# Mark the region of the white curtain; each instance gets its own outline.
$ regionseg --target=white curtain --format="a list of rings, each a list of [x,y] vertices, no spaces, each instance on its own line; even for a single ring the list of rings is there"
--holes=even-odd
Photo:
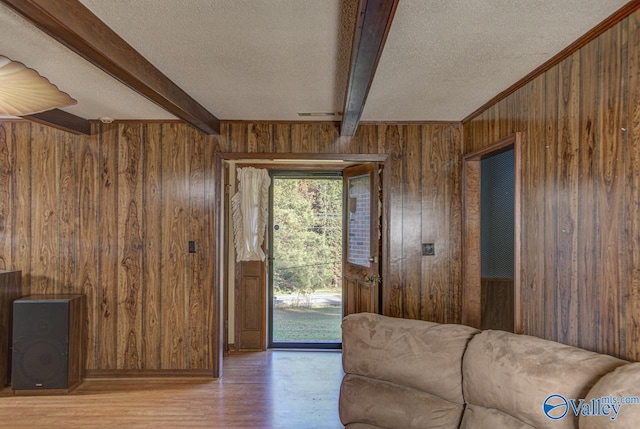
[[[248,167],[237,169],[238,191],[232,198],[232,203],[234,238],[236,253],[236,261],[265,261],[265,254],[262,249],[268,217],[269,192],[270,178],[267,170]]]

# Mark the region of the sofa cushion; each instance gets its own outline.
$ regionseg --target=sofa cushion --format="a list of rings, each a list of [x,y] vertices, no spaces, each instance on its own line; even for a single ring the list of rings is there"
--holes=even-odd
[[[463,404],[461,367],[462,357],[469,341],[479,330],[461,325],[449,325],[413,320],[392,318],[368,313],[348,315],[343,321],[342,327],[343,337],[343,368],[344,372],[391,382],[425,392],[455,403]]]
[[[350,423],[352,424],[348,424],[344,427],[347,429],[386,429],[379,426],[378,426],[362,423]]]
[[[457,429],[460,423],[464,406],[447,401],[430,394],[392,383],[350,374],[346,374],[341,385],[339,410],[341,422],[351,428],[351,423],[357,423],[395,429],[410,428]]]
[[[487,408],[471,404],[467,404],[460,427],[460,429],[536,429],[536,428],[498,410],[491,408]]]
[[[620,367],[600,379],[589,392],[585,399],[588,404],[594,399],[600,404],[595,407],[608,412],[609,416],[602,412],[600,416],[589,416],[581,415],[579,419],[579,428],[584,429],[597,429],[614,427],[618,429],[637,429],[640,425],[640,404],[635,399],[640,397],[640,363],[632,363]],[[601,405],[613,403],[612,398],[619,400],[625,398],[627,403],[620,405],[618,402],[617,415],[612,408],[605,408]]]
[[[552,422],[555,429],[578,427],[578,418],[570,411],[560,420],[551,420],[543,410],[543,405],[548,396],[556,394],[568,398],[584,398],[595,383],[605,374],[626,363],[613,357],[591,352],[550,341],[528,336],[489,330],[476,335],[470,342],[463,359],[463,385],[464,397],[467,403],[488,408],[493,408],[535,427],[548,427]],[[471,417],[464,416],[468,427],[477,427]],[[562,411],[562,407],[555,410]]]

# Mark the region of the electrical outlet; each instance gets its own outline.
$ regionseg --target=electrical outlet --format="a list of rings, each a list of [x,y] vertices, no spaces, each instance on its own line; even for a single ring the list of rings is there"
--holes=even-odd
[[[425,256],[431,256],[435,255],[435,244],[433,243],[423,243],[422,246],[422,255]]]

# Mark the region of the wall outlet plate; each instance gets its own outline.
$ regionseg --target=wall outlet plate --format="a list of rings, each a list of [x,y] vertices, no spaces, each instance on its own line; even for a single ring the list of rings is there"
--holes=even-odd
[[[422,246],[422,255],[425,256],[431,256],[435,255],[435,244],[433,243],[423,243]]]

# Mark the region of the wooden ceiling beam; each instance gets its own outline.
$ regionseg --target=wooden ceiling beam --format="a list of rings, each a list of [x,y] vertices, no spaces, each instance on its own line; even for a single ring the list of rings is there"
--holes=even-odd
[[[219,134],[219,120],[179,87],[105,24],[78,0],[0,0],[52,37],[104,71],[174,115],[207,134]]]
[[[57,109],[51,110],[31,115],[25,116],[23,118],[31,121],[36,122],[76,134],[80,134],[91,135],[91,126],[88,120],[64,111]]]
[[[360,0],[356,27],[353,42],[348,84],[346,93],[340,132],[341,136],[353,136],[356,131],[375,73],[399,0]]]

